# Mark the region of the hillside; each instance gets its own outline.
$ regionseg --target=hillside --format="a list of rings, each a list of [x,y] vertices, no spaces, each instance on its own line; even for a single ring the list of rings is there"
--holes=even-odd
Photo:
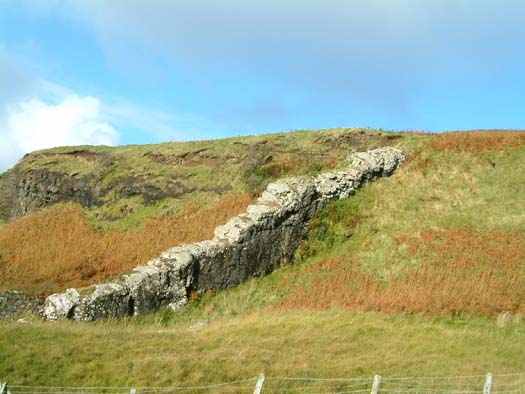
[[[322,131],[309,131],[207,141],[119,147],[81,147],[59,148],[31,153],[0,179],[0,208],[4,219],[10,219],[10,223],[0,230],[0,290],[17,289],[32,294],[47,294],[69,288],[96,283],[144,263],[170,246],[212,238],[214,228],[245,209],[252,199],[272,180],[291,175],[314,174],[343,165],[348,153],[397,143],[407,138],[399,134],[360,129],[335,129]]]
[[[525,133],[495,132],[474,132],[423,136],[407,135],[393,140],[409,152],[409,160],[393,176],[368,185],[351,198],[332,203],[315,217],[307,239],[297,253],[294,264],[230,290],[194,296],[188,308],[176,313],[168,309],[140,318],[85,324],[65,322],[47,323],[27,318],[26,323],[2,322],[0,375],[17,384],[139,386],[162,386],[236,380],[254,376],[263,371],[271,376],[358,377],[379,373],[385,376],[449,376],[523,372],[525,349]],[[245,193],[255,191],[244,184],[238,191]]]

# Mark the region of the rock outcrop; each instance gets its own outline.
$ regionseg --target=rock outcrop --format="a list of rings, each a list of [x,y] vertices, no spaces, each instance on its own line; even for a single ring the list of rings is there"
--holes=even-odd
[[[330,200],[348,197],[361,185],[377,177],[390,175],[405,158],[404,152],[388,147],[350,155],[347,169],[322,174],[315,177],[298,177],[285,179],[269,184],[261,196],[244,213],[233,218],[226,224],[217,228],[213,239],[193,244],[178,246],[168,250],[160,256],[111,282],[76,290],[70,289],[63,293],[51,295],[46,300],[42,313],[46,319],[70,319],[88,321],[104,318],[143,314],[166,305],[177,309],[187,304],[189,294],[193,291],[202,292],[235,286],[252,277],[265,275],[291,260],[295,251],[306,234],[309,221]]]

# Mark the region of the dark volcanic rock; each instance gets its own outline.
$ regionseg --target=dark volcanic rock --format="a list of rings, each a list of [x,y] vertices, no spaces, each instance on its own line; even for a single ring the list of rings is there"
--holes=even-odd
[[[93,175],[78,177],[58,172],[50,171],[46,169],[37,169],[21,173],[15,171],[13,175],[15,184],[11,186],[14,199],[11,209],[10,216],[22,216],[35,210],[41,208],[60,202],[67,201],[77,202],[83,206],[92,206],[100,204],[100,190],[92,185],[97,183]]]

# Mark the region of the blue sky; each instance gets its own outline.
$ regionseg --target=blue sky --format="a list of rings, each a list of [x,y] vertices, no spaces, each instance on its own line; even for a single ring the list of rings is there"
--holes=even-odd
[[[25,152],[50,146],[77,144],[126,144],[207,138],[305,128],[321,128],[342,126],[432,130],[484,128],[525,128],[525,2],[521,0],[439,0],[264,0],[238,1],[184,0],[112,0],[103,1],[47,0],[0,0],[0,170],[9,167]]]

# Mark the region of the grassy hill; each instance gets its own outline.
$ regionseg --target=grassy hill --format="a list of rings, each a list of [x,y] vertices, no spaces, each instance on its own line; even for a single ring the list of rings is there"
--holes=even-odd
[[[84,324],[67,322],[47,323],[34,320],[0,323],[0,377],[21,384],[72,385],[162,386],[234,380],[255,376],[262,371],[272,376],[357,377],[378,373],[387,376],[463,375],[525,371],[525,165],[525,133],[495,131],[387,138],[377,143],[394,143],[408,151],[410,158],[392,177],[370,184],[349,199],[332,203],[314,219],[309,236],[298,251],[294,264],[230,290],[196,296],[187,309],[177,312],[166,310],[140,318]],[[249,194],[257,189],[246,182],[237,191]],[[324,138],[325,134],[303,133],[312,139]],[[306,170],[307,164],[288,171],[295,174]],[[326,156],[335,150],[326,148]],[[317,170],[331,167],[327,163]]]
[[[77,287],[95,283],[142,264],[172,246],[211,238],[215,227],[244,210],[250,202],[270,181],[285,176],[316,173],[342,165],[349,152],[394,144],[405,138],[398,134],[360,129],[334,129],[321,132],[309,131],[207,141],[119,147],[78,147],[60,148],[30,153],[13,169],[0,178],[0,205],[4,218],[11,222],[0,229],[0,290],[14,288],[33,294],[47,294],[71,287]]]

